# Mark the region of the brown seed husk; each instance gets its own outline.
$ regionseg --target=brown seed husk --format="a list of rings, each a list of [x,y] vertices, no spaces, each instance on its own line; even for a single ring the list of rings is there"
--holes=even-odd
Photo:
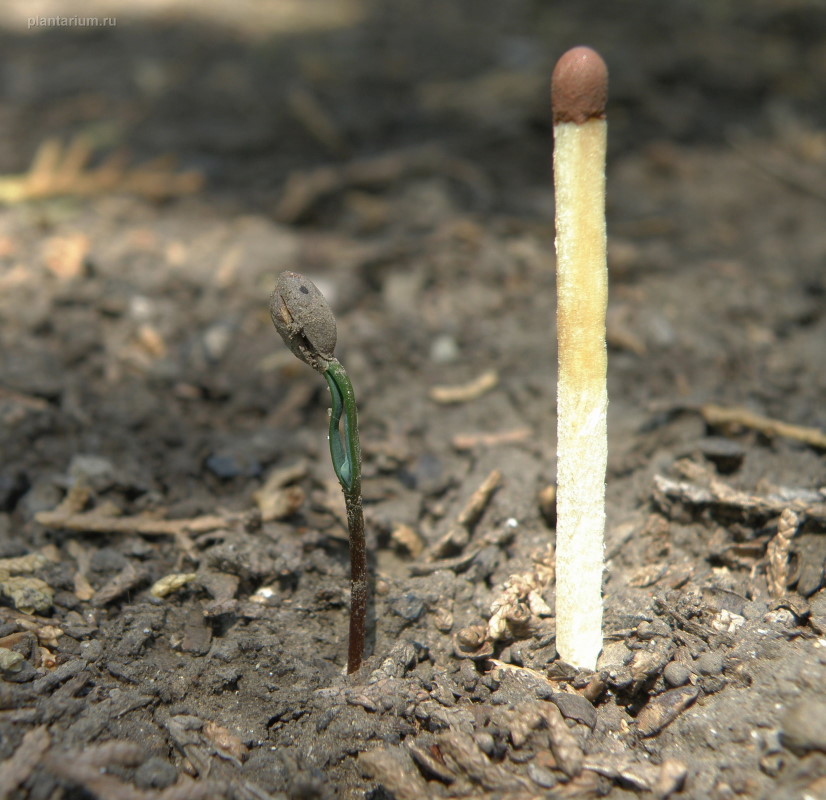
[[[297,357],[318,371],[324,373],[333,357],[337,338],[335,318],[329,305],[320,290],[307,278],[297,273],[286,271],[279,276],[270,303],[270,312],[274,326],[286,344]]]

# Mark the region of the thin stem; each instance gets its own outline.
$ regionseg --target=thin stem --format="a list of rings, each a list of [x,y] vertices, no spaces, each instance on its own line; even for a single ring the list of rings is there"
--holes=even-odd
[[[351,675],[360,668],[364,650],[368,599],[369,593],[366,548],[361,492],[361,461],[356,402],[352,385],[342,365],[333,358],[324,374],[330,389],[333,403],[330,426],[330,448],[333,465],[343,489],[347,515],[351,564],[351,606],[347,672]],[[343,412],[343,434],[339,429]]]

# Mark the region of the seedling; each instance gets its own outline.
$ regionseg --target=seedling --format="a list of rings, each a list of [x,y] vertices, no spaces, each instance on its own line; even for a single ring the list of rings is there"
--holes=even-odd
[[[325,377],[332,397],[329,430],[330,451],[334,470],[342,487],[346,506],[351,562],[351,605],[347,672],[351,674],[360,668],[364,650],[367,605],[369,592],[361,488],[361,461],[356,402],[352,385],[342,365],[334,356],[337,334],[335,318],[326,300],[318,288],[303,275],[287,271],[280,274],[270,301],[270,312],[275,328],[295,355]]]
[[[554,175],[556,212],[558,377],[556,576],[556,647],[561,659],[579,668],[594,669],[602,646],[602,584],[605,517],[605,480],[607,461],[607,357],[605,337],[607,290],[605,184],[607,69],[599,54],[587,47],[576,47],[563,54],[555,67],[550,84],[554,125]]]

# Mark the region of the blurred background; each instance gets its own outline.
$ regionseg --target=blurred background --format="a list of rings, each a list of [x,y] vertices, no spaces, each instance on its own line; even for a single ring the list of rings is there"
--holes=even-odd
[[[0,172],[23,172],[46,137],[82,135],[103,150],[126,145],[141,158],[170,152],[205,175],[212,196],[248,207],[273,209],[288,174],[297,167],[333,163],[398,148],[438,143],[473,163],[498,190],[474,197],[525,213],[536,209],[537,193],[547,193],[550,134],[546,85],[554,61],[567,47],[585,42],[601,51],[611,70],[610,116],[612,153],[627,153],[659,142],[719,145],[738,135],[766,136],[795,127],[821,128],[826,114],[826,5],[810,0],[675,0],[666,6],[654,0],[585,1],[494,0],[210,0],[5,0],[0,14]],[[99,21],[95,27],[80,24],[87,17]]]

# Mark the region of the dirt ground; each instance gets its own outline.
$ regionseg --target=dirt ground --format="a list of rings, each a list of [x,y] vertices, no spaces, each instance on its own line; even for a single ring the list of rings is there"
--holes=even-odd
[[[826,8],[814,0],[578,2],[443,0],[77,2],[72,14],[117,18],[105,29],[27,20],[68,13],[62,2],[12,0],[0,17],[0,799],[288,798],[826,798],[826,312]],[[557,659],[554,634],[555,306],[548,78],[556,57],[582,42],[600,50],[609,66],[609,445],[605,647],[596,673],[579,673]],[[266,304],[277,274],[286,268],[307,274],[321,287],[337,314],[340,358],[354,382],[360,410],[366,523],[374,586],[367,659],[359,674],[345,676],[349,571],[343,500],[326,451],[328,387],[286,349],[272,328]],[[493,636],[492,606],[505,600],[513,610]]]

